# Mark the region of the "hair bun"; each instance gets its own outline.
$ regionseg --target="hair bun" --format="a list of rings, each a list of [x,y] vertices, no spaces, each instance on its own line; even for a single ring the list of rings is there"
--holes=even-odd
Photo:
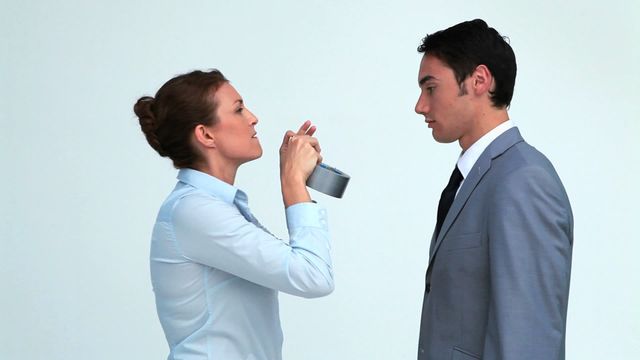
[[[158,139],[156,132],[159,126],[157,120],[153,111],[153,107],[155,100],[153,97],[147,96],[139,98],[134,107],[134,113],[137,115],[141,129],[145,136],[150,146],[162,156],[166,156],[166,154],[163,150]]]

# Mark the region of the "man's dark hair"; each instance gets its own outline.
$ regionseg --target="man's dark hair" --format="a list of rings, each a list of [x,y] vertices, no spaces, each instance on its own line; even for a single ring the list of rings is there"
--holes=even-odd
[[[478,65],[485,65],[494,77],[495,88],[490,94],[491,103],[497,108],[509,106],[513,95],[517,67],[514,53],[506,38],[500,35],[495,29],[490,27],[481,19],[474,20],[460,23],[449,28],[426,36],[418,48],[418,52],[428,54],[439,59],[452,69],[460,86],[467,77],[472,74]]]

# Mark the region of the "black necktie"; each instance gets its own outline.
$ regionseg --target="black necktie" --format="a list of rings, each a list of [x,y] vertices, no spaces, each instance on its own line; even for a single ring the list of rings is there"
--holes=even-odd
[[[442,192],[438,207],[437,217],[436,232],[436,239],[439,234],[445,218],[454,200],[457,191],[459,186],[463,179],[463,177],[457,166],[456,166],[445,189]]]

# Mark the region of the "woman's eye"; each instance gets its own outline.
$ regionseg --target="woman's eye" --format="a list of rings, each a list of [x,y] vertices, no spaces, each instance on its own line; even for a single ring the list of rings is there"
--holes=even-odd
[[[238,113],[241,113],[243,110],[243,108],[239,108],[235,111]]]

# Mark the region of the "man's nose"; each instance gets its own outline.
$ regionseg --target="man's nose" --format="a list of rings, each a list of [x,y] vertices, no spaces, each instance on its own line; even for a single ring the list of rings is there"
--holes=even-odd
[[[417,114],[426,115],[428,111],[428,107],[426,103],[426,102],[422,96],[421,95],[418,99],[416,104],[414,110]]]

